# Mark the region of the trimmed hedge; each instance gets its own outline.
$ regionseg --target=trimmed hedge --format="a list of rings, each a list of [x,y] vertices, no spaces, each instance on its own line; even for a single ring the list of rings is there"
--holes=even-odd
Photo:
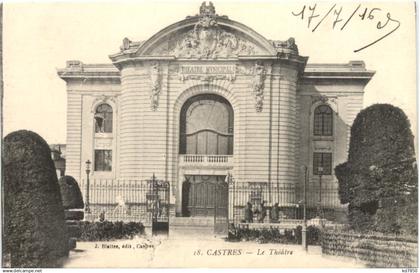
[[[126,223],[121,221],[113,222],[108,221],[98,222],[93,222],[83,221],[78,223],[81,231],[80,241],[106,241],[120,239],[132,239],[134,236],[144,234],[144,226],[142,223],[134,222],[130,222]]]
[[[60,267],[62,261],[68,254],[68,238],[64,218],[64,211],[58,182],[54,164],[52,160],[50,148],[43,138],[31,131],[21,130],[8,134],[4,139],[3,154],[2,154],[4,190],[4,212],[3,255],[7,256],[11,267]]]
[[[84,204],[82,194],[79,186],[76,180],[71,176],[62,176],[58,181],[62,198],[63,205],[64,209],[82,209],[84,208]]]
[[[291,244],[302,244],[302,227],[298,226],[293,229],[281,229],[273,228],[253,229],[231,226],[228,233],[227,241],[235,242],[242,241],[255,241],[259,243],[268,243]],[[320,245],[321,241],[321,230],[314,226],[309,226],[307,229],[307,241],[309,245]]]
[[[349,223],[353,229],[361,232],[372,231],[400,234],[417,234],[417,208],[418,204],[417,195],[417,167],[415,158],[413,137],[408,119],[402,110],[389,104],[375,104],[361,111],[357,116],[351,128],[351,134],[348,161],[335,167],[335,173],[339,182],[339,192],[341,203],[349,205]]]

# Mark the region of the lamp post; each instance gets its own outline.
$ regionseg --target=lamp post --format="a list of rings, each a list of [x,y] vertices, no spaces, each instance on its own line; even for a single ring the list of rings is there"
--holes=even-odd
[[[89,195],[90,189],[89,191],[90,185],[89,176],[91,169],[90,171],[90,167],[91,163],[90,160],[88,160],[85,162],[86,166],[86,172],[87,178],[86,183],[86,192],[85,209],[85,213],[90,213],[89,199]]]
[[[320,219],[321,217],[321,210],[322,194],[322,177],[324,169],[322,166],[320,166],[318,167],[319,181],[319,195],[318,206],[317,213],[319,217]]]
[[[232,208],[236,207],[234,206],[235,202],[235,181],[232,174],[229,172],[228,172],[225,178],[225,183],[227,183],[227,189],[228,195],[230,195],[230,192],[232,192],[232,196],[228,196],[227,213],[227,220],[228,224],[231,218],[234,222],[234,219],[229,217],[233,217],[233,210],[228,209],[231,205],[232,203]],[[231,188],[233,190],[231,191],[230,190]]]
[[[306,186],[307,188],[308,172],[308,167],[304,165],[302,168],[304,171],[304,175],[303,192],[304,196],[303,201],[303,218],[302,237],[302,245],[305,251],[308,251],[307,238],[307,218],[306,214],[307,198],[307,191]]]

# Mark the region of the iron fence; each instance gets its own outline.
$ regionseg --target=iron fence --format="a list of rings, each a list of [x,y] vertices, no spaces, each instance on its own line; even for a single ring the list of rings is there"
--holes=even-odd
[[[248,202],[252,205],[254,211],[264,200],[264,205],[267,212],[264,221],[268,223],[270,211],[273,205],[277,203],[280,209],[281,217],[289,219],[300,219],[303,215],[303,208],[304,200],[303,187],[292,184],[268,185],[268,183],[261,183],[246,182],[242,183],[231,183],[229,186],[229,221],[235,223],[243,222],[245,218],[245,208]],[[320,198],[320,187],[312,184],[307,186],[307,195],[306,202],[308,211],[311,211],[311,214],[315,213],[318,206],[325,211],[330,211],[345,208],[340,204],[337,185],[323,185],[321,189],[321,202],[319,202]]]
[[[90,179],[89,188],[89,194],[90,220],[99,219],[101,214],[107,220],[114,221],[118,220],[127,221],[140,221],[147,224],[152,221],[152,215],[150,206],[154,190],[149,180],[126,180],[104,179]],[[268,183],[261,183],[247,182],[239,183],[235,182],[228,185],[228,218],[230,222],[239,223],[244,220],[244,213],[246,204],[250,202],[254,208],[263,201],[268,212],[265,221],[269,221],[269,213],[272,206],[278,202],[282,216],[288,219],[301,219],[303,214],[303,189],[300,185],[289,184],[271,185],[269,188]],[[340,204],[337,185],[322,185],[321,194],[321,203],[319,203],[319,186],[312,184],[307,186],[307,198],[306,203],[310,215],[311,210],[316,214],[316,208],[319,206],[326,211],[345,208]],[[86,203],[86,198],[87,184],[85,179],[80,181],[80,187]],[[164,200],[169,200],[168,196],[169,192],[159,192],[159,199]],[[162,214],[162,217],[169,217],[169,215]]]
[[[104,179],[89,179],[89,200],[86,200],[87,187],[88,185],[87,180],[83,179],[80,184],[81,191],[86,205],[87,201],[91,212],[85,217],[89,220],[95,220],[101,217],[106,220],[115,221],[139,221],[148,224],[156,217],[165,218],[169,217],[167,208],[169,208],[169,188],[163,191],[156,188],[156,181],[150,180],[126,180]],[[159,203],[160,208],[156,208],[156,200],[160,200]],[[158,211],[158,215],[152,213],[154,209]]]

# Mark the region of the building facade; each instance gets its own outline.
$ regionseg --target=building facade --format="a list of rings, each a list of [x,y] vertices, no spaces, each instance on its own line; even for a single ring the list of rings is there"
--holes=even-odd
[[[269,196],[263,198],[269,205],[277,202],[282,206],[293,206],[302,200],[302,184],[305,180],[305,167],[308,171],[308,185],[317,185],[322,178],[321,192],[324,188],[337,190],[338,186],[333,170],[336,165],[346,161],[352,122],[363,105],[364,88],[375,73],[366,69],[363,61],[351,61],[345,64],[309,64],[308,57],[300,56],[293,37],[286,41],[268,40],[247,26],[216,14],[214,6],[203,3],[198,14],[168,26],[144,42],[135,42],[125,38],[119,52],[109,56],[113,64],[85,64],[80,61],[68,61],[66,67],[58,70],[58,74],[67,84],[67,132],[66,173],[81,182],[86,178],[85,163],[88,159],[92,164],[90,180],[105,180],[107,185],[150,179],[153,175],[170,183],[170,201],[173,215],[183,216],[183,205],[190,208],[190,216],[211,215],[211,209],[197,199],[212,204],[211,184],[224,182],[229,176],[230,182],[251,187],[262,186],[269,189]],[[182,186],[186,180],[195,188],[194,198],[186,196]],[[335,199],[322,201],[324,206],[339,206],[338,194]],[[318,192],[310,191],[307,198],[317,200]],[[131,197],[120,197],[128,202]]]
[[[65,175],[65,164],[66,166],[65,156],[66,146],[62,144],[52,144],[51,146],[50,144],[51,154],[52,160],[53,160],[56,171],[57,177],[60,178]]]

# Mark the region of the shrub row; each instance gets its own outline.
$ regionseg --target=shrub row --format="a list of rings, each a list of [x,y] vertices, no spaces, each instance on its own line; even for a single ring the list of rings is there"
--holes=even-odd
[[[131,222],[125,223],[121,221],[113,222],[108,221],[98,222],[93,222],[83,221],[78,223],[81,230],[81,234],[80,241],[105,241],[119,239],[130,239],[137,235],[144,234],[144,227],[142,223],[136,222]]]
[[[298,226],[293,229],[282,229],[272,228],[254,229],[239,227],[231,226],[229,229],[228,236],[226,240],[234,242],[237,241],[255,241],[259,243],[268,243],[291,244],[302,244],[302,227]],[[313,245],[320,245],[321,241],[321,233],[320,229],[314,226],[309,226],[307,230],[307,240],[308,244]]]

